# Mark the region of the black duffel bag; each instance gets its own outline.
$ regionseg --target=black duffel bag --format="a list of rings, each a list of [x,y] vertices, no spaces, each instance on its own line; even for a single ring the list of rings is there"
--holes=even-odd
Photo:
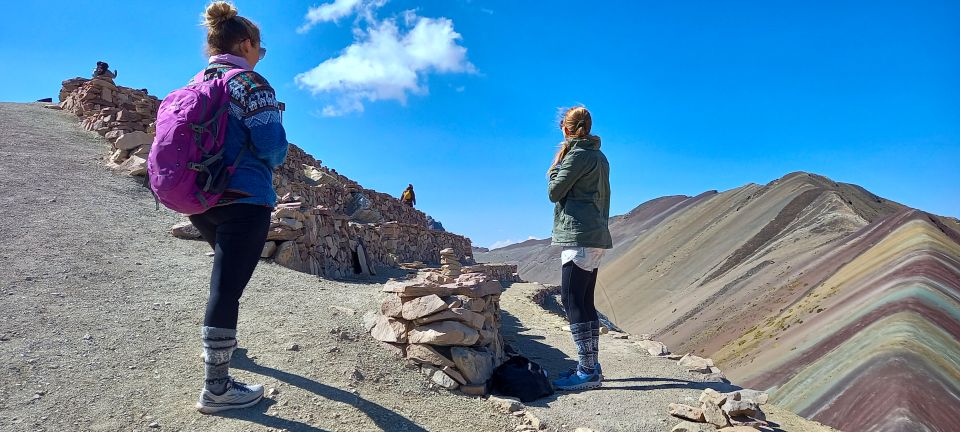
[[[495,369],[491,381],[494,392],[505,396],[518,398],[521,402],[529,402],[555,393],[547,376],[547,372],[538,364],[518,355],[511,358]]]

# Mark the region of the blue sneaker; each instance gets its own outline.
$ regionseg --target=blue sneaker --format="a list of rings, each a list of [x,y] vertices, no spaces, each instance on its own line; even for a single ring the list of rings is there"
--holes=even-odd
[[[556,380],[552,383],[556,389],[563,391],[583,390],[597,388],[602,386],[602,383],[599,374],[596,373],[588,374],[577,368],[576,373],[564,378]]]
[[[576,372],[578,368],[576,367],[561,373],[559,377],[563,379],[568,378]],[[595,372],[599,377],[602,382],[604,378],[601,365],[598,361],[596,364]]]

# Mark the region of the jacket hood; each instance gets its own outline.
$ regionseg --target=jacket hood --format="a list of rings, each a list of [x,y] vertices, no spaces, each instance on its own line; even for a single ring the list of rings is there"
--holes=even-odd
[[[569,138],[567,141],[572,148],[581,148],[587,150],[598,150],[601,144],[601,140],[599,136],[590,135],[586,137]]]

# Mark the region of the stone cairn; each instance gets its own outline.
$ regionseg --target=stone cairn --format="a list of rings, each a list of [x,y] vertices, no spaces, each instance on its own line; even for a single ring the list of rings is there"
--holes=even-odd
[[[454,250],[451,247],[440,251],[441,274],[450,277],[455,278],[461,275],[462,266],[456,257]]]
[[[502,289],[501,284],[484,273],[465,273],[452,275],[454,266],[449,258],[444,260],[448,269],[422,269],[411,278],[400,280],[392,279],[384,285],[383,291],[387,293],[379,312],[369,314],[366,321],[371,335],[421,371],[434,385],[450,390],[457,390],[470,395],[482,395],[488,393],[487,383],[496,367],[504,362],[504,344],[500,331],[501,326],[499,300]],[[440,257],[451,256],[449,250],[443,250]]]
[[[143,176],[146,172],[146,159],[154,139],[156,114],[159,106],[159,100],[154,96],[149,95],[145,89],[133,89],[116,85],[111,73],[98,75],[91,79],[77,77],[63,81],[59,97],[60,105],[49,106],[72,112],[81,118],[80,123],[83,128],[97,133],[112,143],[112,152],[109,158],[109,166],[127,174],[135,176]]]

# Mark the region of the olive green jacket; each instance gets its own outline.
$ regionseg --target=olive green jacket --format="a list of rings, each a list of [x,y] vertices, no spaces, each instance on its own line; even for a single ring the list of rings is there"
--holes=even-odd
[[[587,247],[607,249],[612,248],[612,242],[608,227],[610,191],[609,182],[609,163],[600,149],[600,137],[591,136],[584,138],[572,138],[567,141],[572,146],[562,161],[549,172],[548,194],[550,201],[555,203],[552,245]]]

